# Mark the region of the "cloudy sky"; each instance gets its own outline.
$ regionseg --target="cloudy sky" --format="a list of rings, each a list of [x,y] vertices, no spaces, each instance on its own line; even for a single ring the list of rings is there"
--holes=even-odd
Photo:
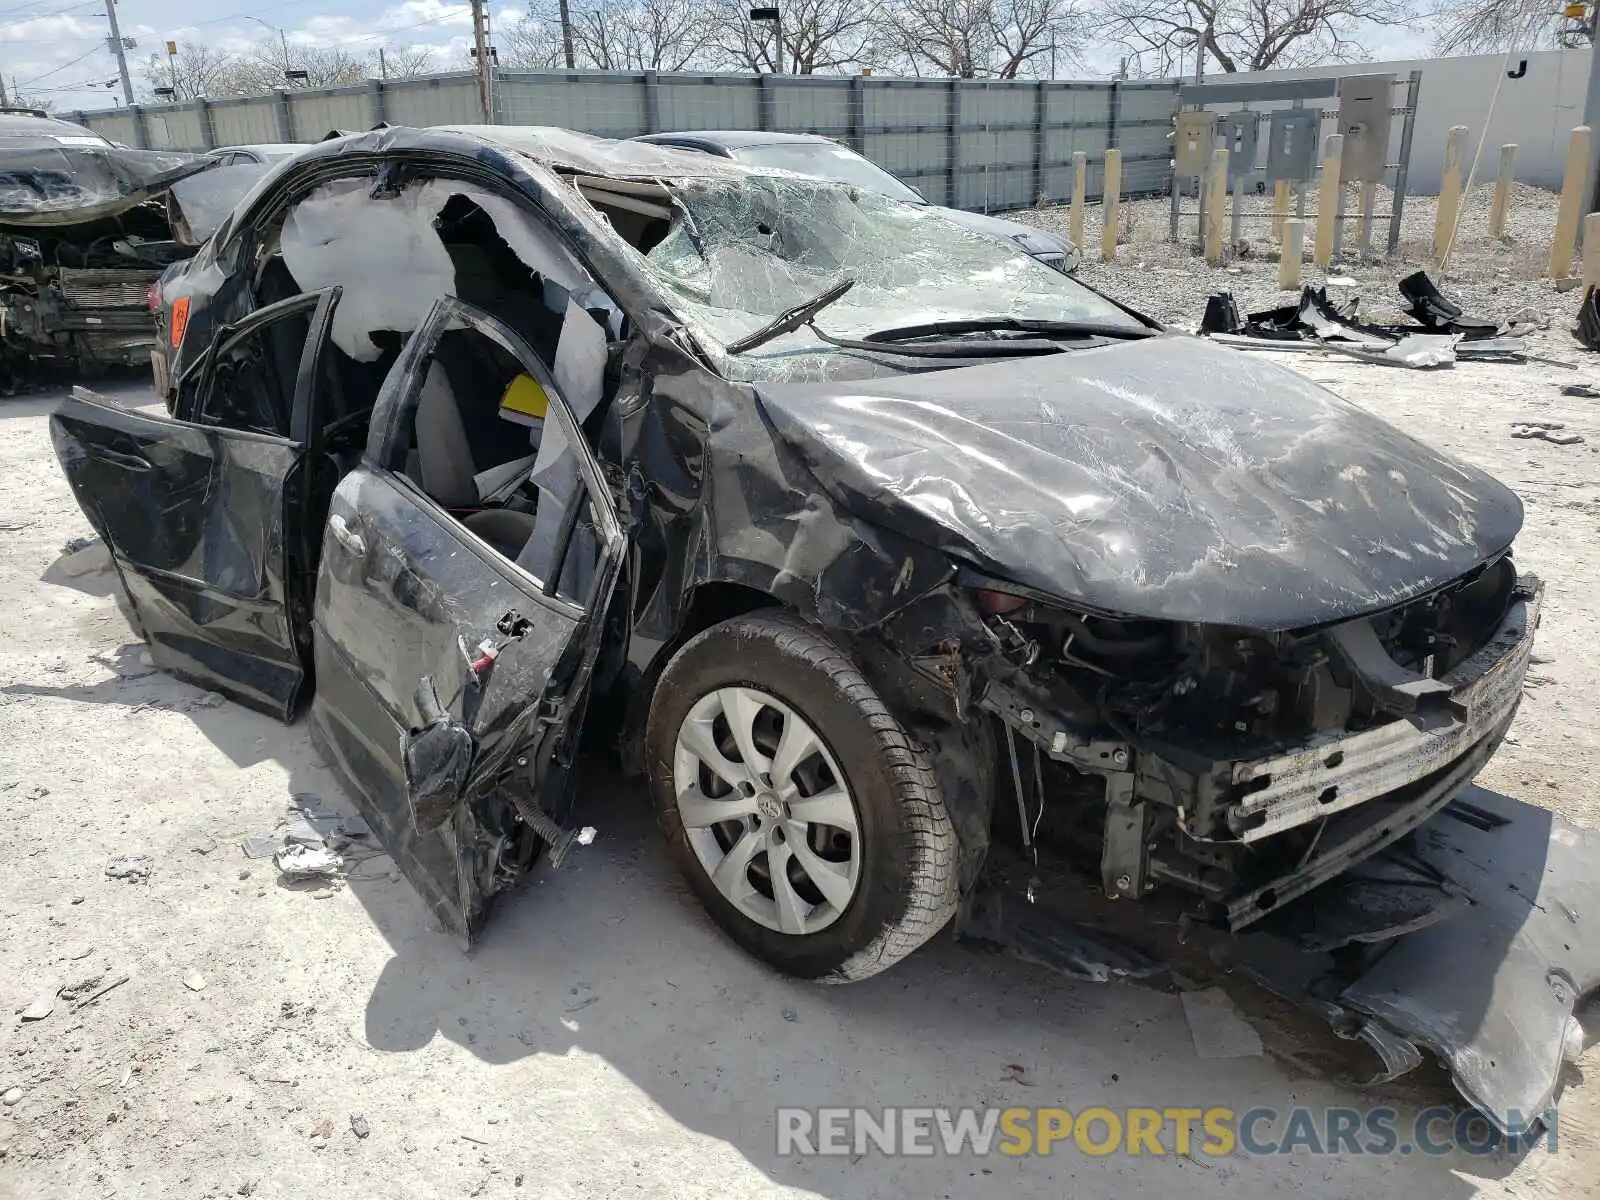
[[[343,45],[362,55],[383,46],[430,46],[436,48],[441,68],[465,62],[471,27],[468,4],[432,0],[273,0],[224,0],[216,6],[198,5],[192,0],[121,0],[116,10],[122,34],[139,43],[128,55],[136,89],[143,81],[139,67],[152,52],[161,52],[165,41],[203,42],[238,51],[283,32],[290,41],[322,46]],[[105,44],[108,29],[104,0],[32,0],[28,2],[0,0],[0,66],[9,94],[20,85],[23,95],[49,97],[59,109],[104,107],[120,101],[115,62]]]
[[[117,10],[122,33],[139,44],[129,55],[136,88],[143,82],[139,66],[168,39],[181,43],[203,42],[239,51],[283,31],[288,40],[321,46],[340,45],[363,55],[383,46],[431,46],[440,69],[465,64],[471,29],[468,4],[436,0],[275,0],[221,0],[221,12],[190,0],[121,0]],[[58,110],[105,107],[121,103],[115,63],[105,45],[107,22],[103,0],[0,0],[0,70],[10,95],[19,84],[24,95],[53,99]],[[1411,29],[1372,30],[1363,41],[1382,58],[1418,57],[1426,52],[1427,36]],[[1090,56],[1095,73],[1108,74],[1116,63],[1115,53],[1104,47]],[[491,5],[492,24],[503,29],[517,14],[521,5]]]

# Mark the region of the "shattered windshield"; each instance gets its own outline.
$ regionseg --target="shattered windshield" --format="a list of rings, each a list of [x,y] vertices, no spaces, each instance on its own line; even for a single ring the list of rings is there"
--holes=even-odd
[[[854,338],[929,322],[1001,317],[1096,323],[1141,328],[1138,322],[1100,296],[999,239],[964,228],[927,207],[903,204],[863,189],[785,176],[753,176],[738,180],[686,179],[673,183],[674,218],[669,233],[644,256],[646,267],[667,293],[672,307],[708,349],[719,355],[723,372],[733,379],[826,378],[830,359],[842,354],[803,327],[739,355],[728,355],[725,348],[847,277],[856,281],[849,293],[818,315],[817,325],[832,335]]]
[[[919,194],[887,171],[849,149],[829,142],[784,142],[738,148],[734,153],[736,161],[754,166],[795,172],[845,184],[853,184],[875,190],[891,198],[914,204],[926,203]]]

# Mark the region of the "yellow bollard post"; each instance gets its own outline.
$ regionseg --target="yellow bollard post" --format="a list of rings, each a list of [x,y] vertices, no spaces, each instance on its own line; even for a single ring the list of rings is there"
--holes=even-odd
[[[1074,182],[1069,217],[1069,238],[1079,251],[1083,250],[1083,225],[1087,186],[1087,154],[1081,150],[1073,153]]]
[[[1577,126],[1572,131],[1565,163],[1564,176],[1555,235],[1552,243],[1547,273],[1552,279],[1563,279],[1570,276],[1581,214],[1586,206],[1585,187],[1592,132],[1588,126]]]
[[[1121,151],[1114,148],[1106,150],[1104,166],[1104,177],[1102,206],[1104,221],[1101,237],[1102,260],[1108,262],[1115,261],[1117,240],[1117,213],[1120,200],[1121,184]]]
[[[1509,190],[1514,178],[1514,165],[1517,146],[1513,144],[1505,144],[1500,147],[1499,169],[1494,191],[1489,221],[1489,235],[1497,239],[1504,237],[1509,201]]]
[[[1600,212],[1588,214],[1584,219],[1583,228],[1582,263],[1582,282],[1587,287],[1600,286]]]
[[[1285,290],[1299,290],[1301,283],[1301,274],[1303,247],[1303,222],[1297,218],[1286,217],[1284,223],[1284,236],[1278,272],[1278,286]]]
[[[1437,209],[1433,243],[1433,258],[1442,265],[1451,249],[1462,194],[1462,159],[1468,128],[1462,124],[1451,128],[1447,135]]]
[[[1343,143],[1342,135],[1334,134],[1325,139],[1322,175],[1319,194],[1317,221],[1312,261],[1319,267],[1326,268],[1332,260],[1334,234],[1338,211],[1341,202],[1340,171]]]
[[[1207,190],[1207,204],[1205,218],[1204,252],[1207,263],[1214,266],[1222,265],[1223,259],[1223,231],[1228,202],[1227,171],[1229,152],[1226,148],[1217,148],[1212,152]]]
[[[1272,227],[1272,236],[1281,245],[1285,236],[1285,221],[1287,220],[1290,206],[1290,183],[1286,180],[1279,180],[1274,183],[1274,193]]]

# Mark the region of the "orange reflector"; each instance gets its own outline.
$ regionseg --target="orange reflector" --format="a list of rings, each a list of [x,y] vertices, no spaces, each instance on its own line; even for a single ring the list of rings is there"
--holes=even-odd
[[[1581,19],[1586,15],[1587,5],[1584,3],[1570,3],[1564,6],[1564,14],[1567,18],[1576,19]]]
[[[171,309],[170,326],[169,333],[171,346],[175,349],[180,347],[185,333],[189,315],[190,301],[186,296],[174,302]]]

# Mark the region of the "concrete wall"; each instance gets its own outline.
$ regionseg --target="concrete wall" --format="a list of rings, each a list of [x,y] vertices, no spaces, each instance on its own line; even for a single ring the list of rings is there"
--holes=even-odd
[[[1392,71],[1401,80],[1413,70],[1423,71],[1407,192],[1432,195],[1438,192],[1446,134],[1453,125],[1466,125],[1470,130],[1467,144],[1469,165],[1493,102],[1494,106],[1476,178],[1492,179],[1498,163],[1498,146],[1509,142],[1517,144],[1517,179],[1551,189],[1559,187],[1570,128],[1581,123],[1591,53],[1590,49],[1534,52],[1482,55],[1272,71],[1208,77],[1207,82],[1241,82],[1298,78],[1332,78],[1348,74]],[[1515,70],[1525,61],[1527,71],[1518,79],[1505,78],[1506,69]],[[1391,161],[1398,153],[1398,120],[1390,145]],[[1250,107],[1263,110],[1286,105],[1256,103]],[[1336,107],[1336,100],[1322,101],[1326,110]]]

